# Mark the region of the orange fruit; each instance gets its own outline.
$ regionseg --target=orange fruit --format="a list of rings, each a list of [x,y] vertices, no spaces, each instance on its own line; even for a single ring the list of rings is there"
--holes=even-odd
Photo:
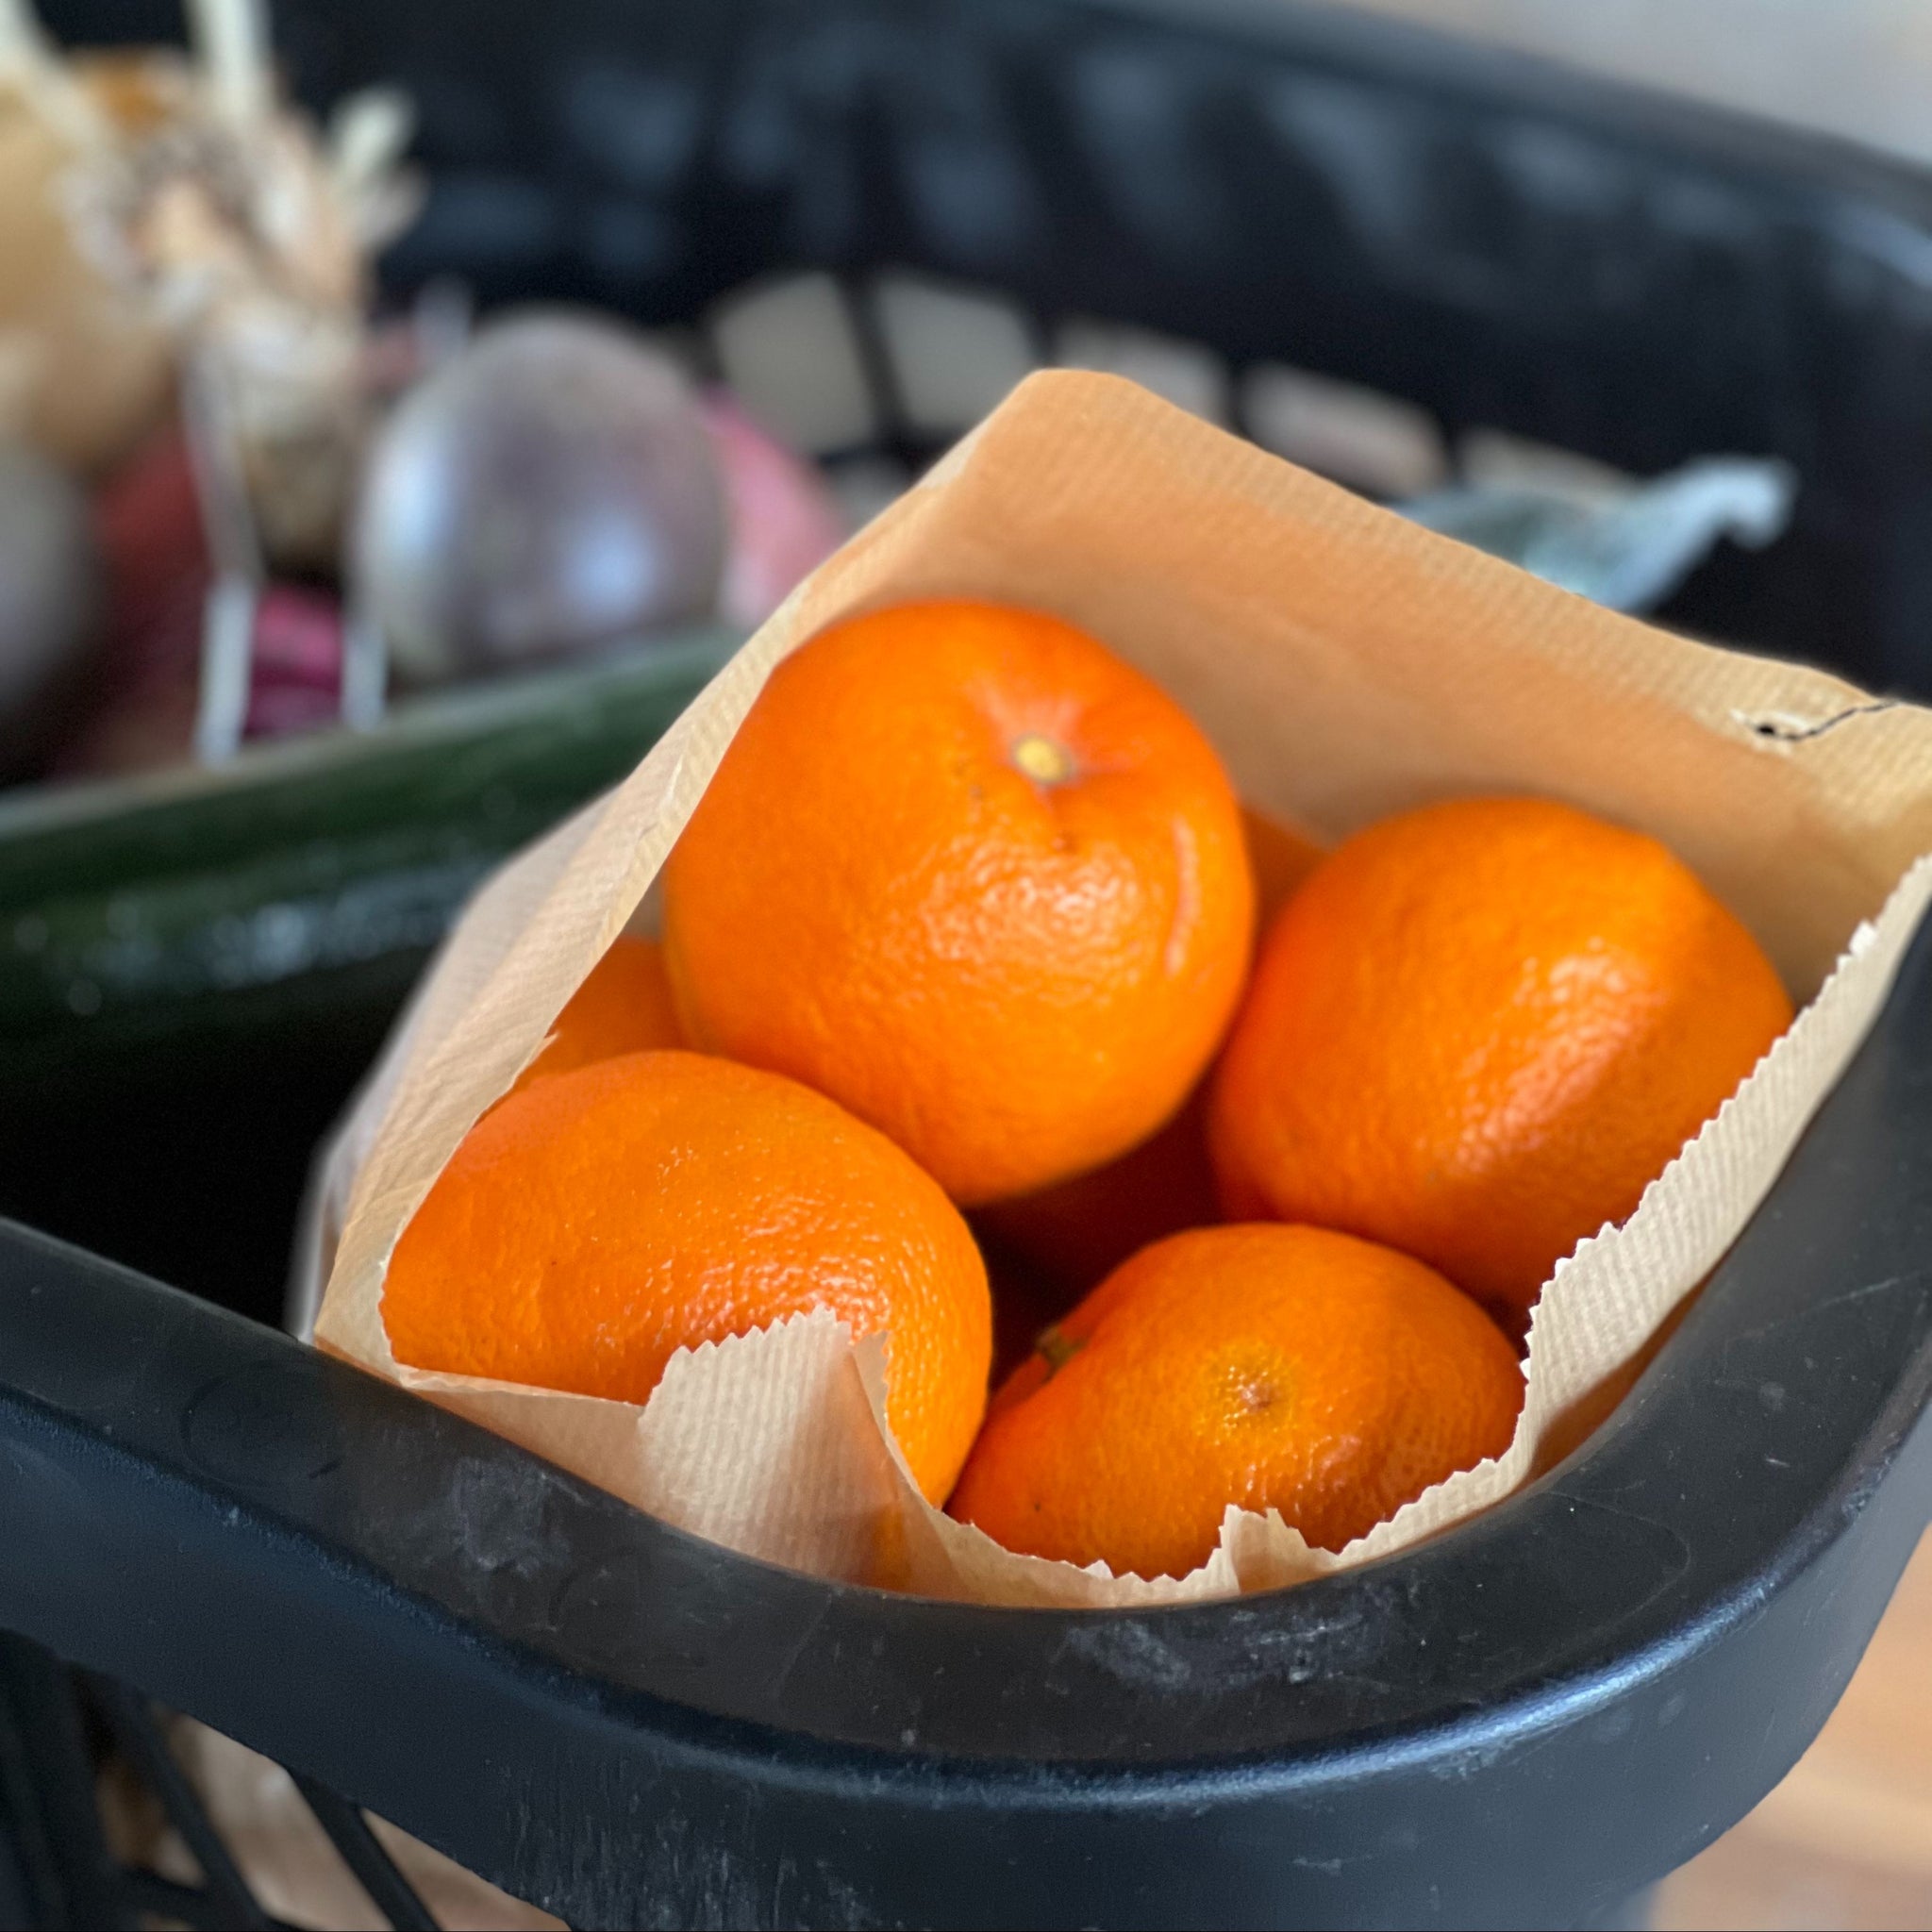
[[[830,1308],[859,1337],[888,1333],[889,1419],[913,1474],[928,1498],[943,1498],[967,1451],[983,1410],[991,1346],[991,1310],[984,1266],[962,1219],[936,1184],[895,1145],[820,1094],[775,1074],[686,1052],[625,1055],[537,1082],[488,1113],[466,1138],[405,1230],[390,1265],[381,1311],[397,1359],[410,1365],[642,1404],[677,1349],[750,1332],[806,1310]]]
[[[1315,1546],[1338,1550],[1440,1480],[1508,1446],[1524,1383],[1511,1350],[1484,1313],[1430,1268],[1389,1249],[1324,1229],[1263,1223],[1189,1231],[1153,1245],[1124,1264],[1057,1327],[998,1393],[948,1507],[1012,1551],[1150,1575],[1185,1575],[1212,1553],[1227,1505],[1278,1512]]]
[[[1170,1234],[1228,1219],[1267,1219],[1267,1205],[1255,1196],[1252,1211],[1224,1215],[1207,1141],[1206,1083],[1197,1087],[1165,1125],[1109,1163],[1036,1191],[990,1204],[974,1217],[975,1233],[1004,1251],[1070,1305],[1135,1252]],[[1242,807],[1243,832],[1256,883],[1257,919],[1271,917],[1321,861],[1322,850],[1253,808]]]
[[[965,1205],[1026,1191],[1102,1163],[1151,1133],[1177,1108],[1219,1043],[1246,975],[1254,894],[1237,801],[1213,748],[1167,695],[1085,633],[1050,616],[990,604],[938,601],[886,609],[832,626],[776,668],[670,858],[665,875],[666,958],[691,1043],[807,1081],[890,1134]]]
[[[1209,1136],[1230,1196],[1259,1197],[1279,1219],[1315,1223],[1386,1242],[1429,1262],[1474,1296],[1524,1309],[1580,1239],[1629,1215],[1646,1186],[1736,1089],[1792,1017],[1789,998],[1754,938],[1661,843],[1560,804],[1519,797],[1441,803],[1384,821],[1342,843],[1290,901],[1264,940],[1248,996],[1216,1074]]]
[[[626,1053],[674,1048],[685,1045],[658,944],[647,939],[620,935],[559,1013],[548,1041],[519,1077],[511,1091],[519,1091],[531,1082]]]
[[[1122,1262],[1157,1239],[1221,1220],[1205,1132],[1206,1091],[1199,1087],[1167,1125],[1113,1162],[1045,1190],[989,1205],[974,1215],[975,1229],[1062,1291],[1069,1302],[1096,1285]]]

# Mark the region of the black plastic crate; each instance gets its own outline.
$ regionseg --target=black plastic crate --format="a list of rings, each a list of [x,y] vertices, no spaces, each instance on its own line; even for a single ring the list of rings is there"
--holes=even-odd
[[[1857,1661],[1932,1498],[1931,951],[1921,940],[1880,1024],[1762,1211],[1634,1394],[1579,1455],[1479,1523],[1373,1568],[1272,1596],[1170,1612],[1066,1615],[951,1608],[831,1586],[752,1564],[645,1519],[495,1440],[258,1327],[21,1232],[0,1242],[0,1627],[13,1632],[0,1724],[0,1920],[242,1922],[219,1847],[201,1844],[201,1885],[121,1869],[86,1782],[108,1763],[175,1780],[144,1700],[191,1713],[293,1769],[355,1860],[362,1806],[576,1924],[1594,1924],[1743,1814],[1813,1736]],[[389,269],[396,291],[456,271],[489,299],[578,296],[704,337],[715,303],[760,277],[826,269],[844,290],[878,420],[842,457],[922,461],[936,439],[908,418],[874,305],[879,275],[907,271],[1003,294],[1044,341],[1083,316],[1171,332],[1220,358],[1239,413],[1243,371],[1278,360],[1419,404],[1445,434],[1499,427],[1645,473],[1708,451],[1785,456],[1801,477],[1793,528],[1770,551],[1720,556],[1663,614],[1685,626],[1825,662],[1886,688],[1932,690],[1932,581],[1918,526],[1932,500],[1932,191],[1919,175],[1849,152],[1277,0],[1180,9],[1007,0],[725,0],[691,8],[586,0],[468,14],[394,0],[383,8],[280,5],[276,33],[309,97],[397,78],[417,96],[435,195]],[[16,1138],[71,1234],[102,1246],[128,1175],[175,1207],[179,1272],[261,1308],[276,1291],[265,1215],[226,1253],[219,1210],[239,1181],[202,1140],[85,1100],[85,1041],[54,1028]],[[252,1194],[292,1200],[308,1134],[340,1097],[407,973],[402,952],[384,991],[269,1017],[225,1046],[202,1118],[270,1153],[246,1174]],[[60,31],[117,39],[175,29],[172,7],[50,8]],[[221,1000],[176,1017],[173,1065],[246,1019]],[[284,1075],[298,1038],[331,1042],[294,1107]],[[118,1077],[175,1081],[153,1041],[124,1045]],[[121,1253],[157,1252],[152,1223],[120,1228]]]

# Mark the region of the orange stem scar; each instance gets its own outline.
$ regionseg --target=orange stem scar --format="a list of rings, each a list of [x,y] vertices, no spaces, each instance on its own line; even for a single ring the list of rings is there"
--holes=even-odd
[[[1064,748],[1047,737],[1035,733],[1020,738],[1011,748],[1012,762],[1024,774],[1041,784],[1052,784],[1063,781],[1073,774],[1074,760]]]

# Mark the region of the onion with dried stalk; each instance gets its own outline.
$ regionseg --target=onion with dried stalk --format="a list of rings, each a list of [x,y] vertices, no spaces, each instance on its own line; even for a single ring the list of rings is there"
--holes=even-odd
[[[416,185],[396,167],[410,124],[401,97],[379,90],[343,102],[325,135],[280,95],[272,71],[260,0],[194,0],[189,9],[197,56],[192,66],[143,56],[166,82],[154,88],[155,112],[140,115],[92,113],[92,137],[76,146],[58,196],[76,256],[166,339],[215,406],[239,452],[261,547],[269,563],[287,570],[332,567],[367,425],[363,376],[370,255],[411,218]],[[42,95],[86,103],[76,66],[58,59],[25,26],[14,38],[35,46]]]
[[[175,375],[168,330],[137,291],[110,275],[80,244],[65,200],[68,181],[166,117],[187,83],[183,62],[158,50],[66,61],[50,49],[17,0],[0,0],[0,421],[73,473],[96,475],[122,460],[167,411]]]
[[[410,113],[399,94],[378,90],[350,98],[337,109],[325,137],[277,93],[259,0],[195,0],[191,9],[199,58],[190,108],[124,152],[121,168],[95,175],[80,213],[121,271],[167,322],[235,438],[265,558],[280,569],[332,567],[368,428],[363,374],[371,255],[413,216],[417,185],[396,167],[410,130]]]

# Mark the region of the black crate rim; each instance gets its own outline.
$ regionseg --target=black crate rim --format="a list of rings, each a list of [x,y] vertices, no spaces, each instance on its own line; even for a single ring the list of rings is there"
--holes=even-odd
[[[1481,1821],[1563,1765],[1566,1804],[1639,1803],[1655,1828],[1570,1868],[1605,1898],[1673,1865],[1774,1783],[1829,1709],[1922,1526],[1932,1463],[1932,1138],[1900,1131],[1932,1082],[1932,936],[1920,935],[1876,1027],[1699,1304],[1611,1421],[1568,1461],[1481,1519],[1377,1564],[1268,1595],[1142,1610],[1010,1610],[936,1603],[823,1582],[739,1557],[653,1520],[363,1373],[24,1231],[4,1241],[0,1451],[9,1461],[10,1562],[0,1571],[0,1624],[134,1682],[402,1824],[523,1895],[562,1904],[543,1831],[512,1860],[462,1806],[451,1813],[424,1791],[425,1764],[456,1782],[465,1755],[555,1754],[572,1802],[627,1774],[728,1792],[778,1819],[870,1818],[869,1829],[1064,1833],[1075,1823],[1166,1839],[1265,1826],[1286,1859],[1335,1864],[1337,1841],[1372,1845],[1397,1802],[1450,1899],[1482,1897]],[[316,1701],[338,1672],[406,1729],[415,1758],[339,1734]],[[1748,1728],[1755,1748],[1714,1770],[1712,1740]],[[111,1577],[142,1574],[140,1600],[115,1599]],[[1693,1483],[1677,1465],[1688,1445],[1707,1458]],[[257,1598],[281,1607],[272,1628],[249,1613]],[[1765,1671],[1789,1686],[1765,1716]],[[1408,1859],[1381,1850],[1391,1882]]]

